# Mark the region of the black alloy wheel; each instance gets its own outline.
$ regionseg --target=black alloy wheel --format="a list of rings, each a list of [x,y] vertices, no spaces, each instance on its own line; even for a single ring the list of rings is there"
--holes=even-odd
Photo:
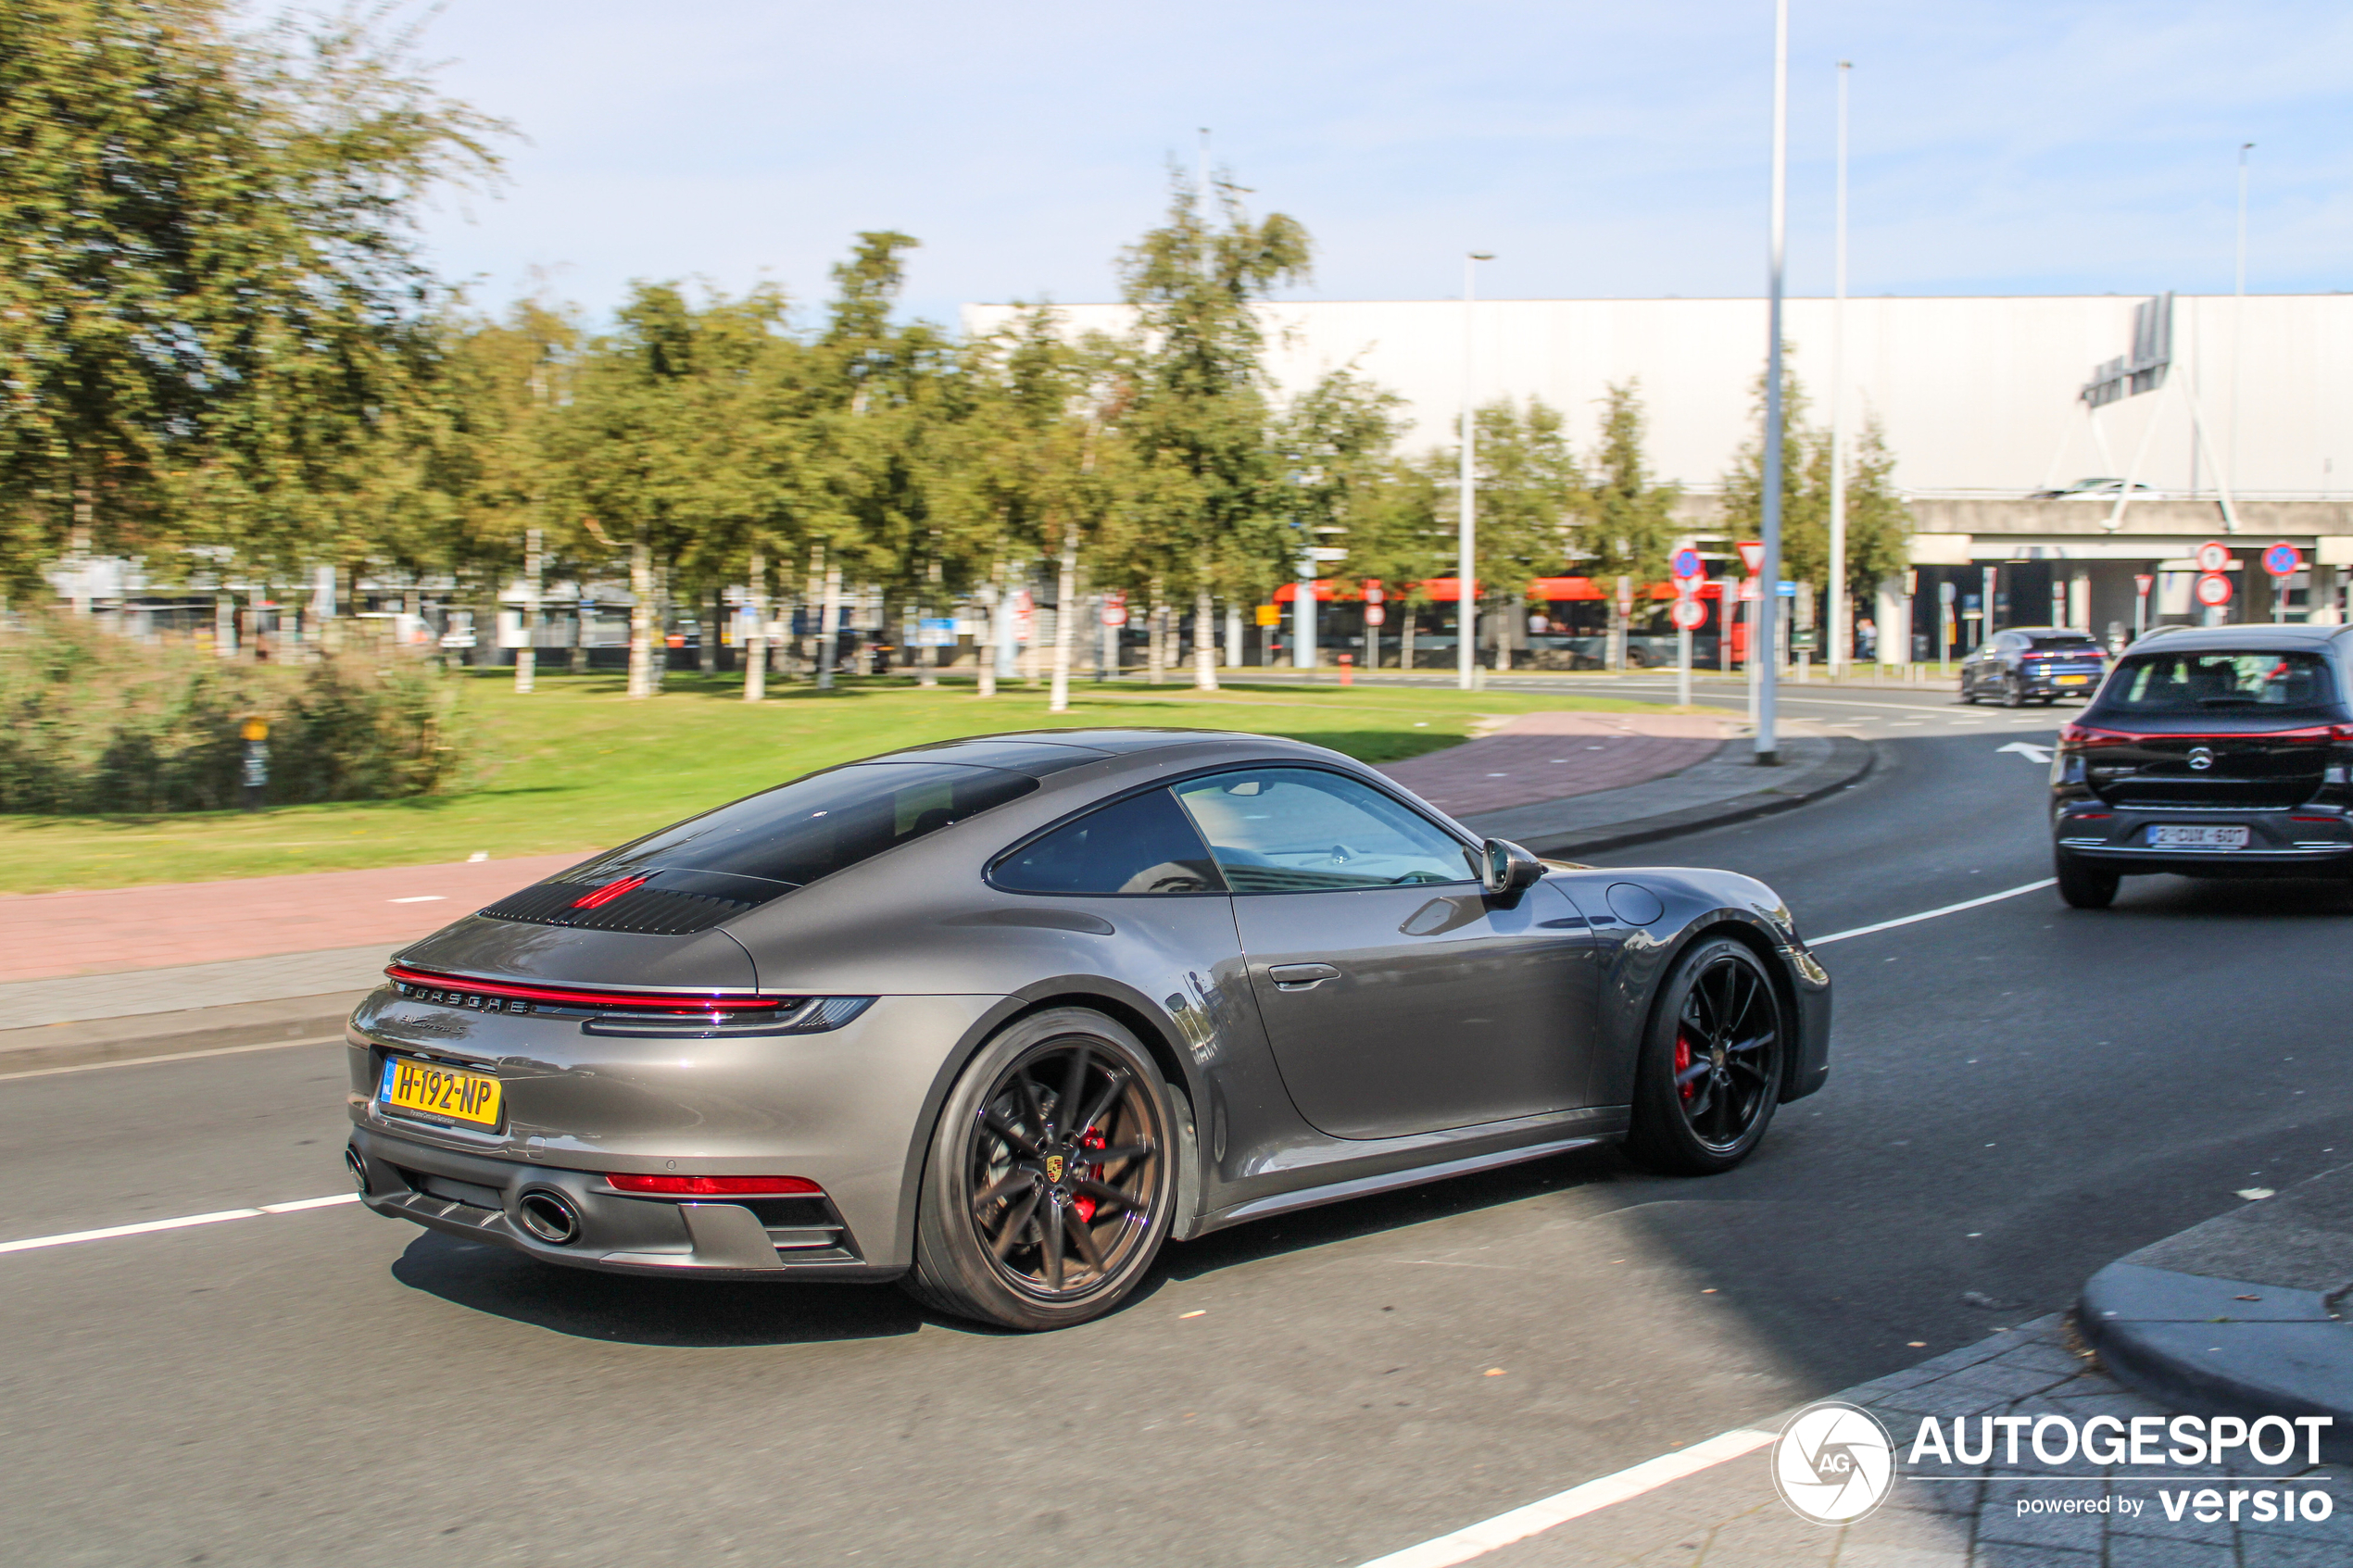
[[[2083,909],[2104,909],[2111,905],[2119,890],[2120,879],[2118,873],[2091,866],[2061,851],[2055,856],[2055,872],[2058,892],[2069,907]]]
[[[1627,1148],[1637,1160],[1656,1170],[1702,1175],[1730,1169],[1754,1152],[1778,1105],[1791,1035],[1786,1008],[1764,963],[1748,945],[1729,936],[1701,942],[1684,956],[1667,983],[1638,1069],[1634,1119]]]
[[[1082,1009],[1057,1009],[1017,1022],[985,1047],[952,1091],[932,1144],[920,1202],[915,1265],[905,1282],[912,1294],[939,1310],[1018,1329],[1038,1331],[1086,1321],[1115,1307],[1145,1275],[1170,1225],[1176,1191],[1176,1115],[1164,1077],[1139,1042],[1112,1019]]]

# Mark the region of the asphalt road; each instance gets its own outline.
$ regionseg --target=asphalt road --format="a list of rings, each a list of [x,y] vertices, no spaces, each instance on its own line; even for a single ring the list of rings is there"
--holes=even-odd
[[[1152,1289],[1111,1319],[1051,1336],[1013,1337],[926,1317],[889,1288],[691,1286],[556,1272],[339,1206],[0,1256],[0,1523],[11,1563],[527,1564],[1088,1562],[1353,1564],[2064,1307],[2089,1273],[2125,1251],[2353,1155],[2342,936],[2353,903],[2333,888],[2132,881],[2112,911],[2070,912],[2046,890],[1824,947],[1842,990],[1831,1086],[1788,1110],[1751,1164],[1710,1181],[1655,1179],[1606,1154],[1580,1155],[1277,1220],[1170,1249]],[[343,1070],[335,1048],[303,1047],[0,1082],[0,1237],[33,1236],[339,1192]],[[2052,716],[1956,709],[1947,695],[1853,690],[1789,698],[1784,711],[1856,722],[1885,759],[1861,785],[1799,810],[1605,859],[1726,865],[1773,882],[1816,936],[1943,906],[2047,876],[2040,765],[2001,746],[2046,738]]]

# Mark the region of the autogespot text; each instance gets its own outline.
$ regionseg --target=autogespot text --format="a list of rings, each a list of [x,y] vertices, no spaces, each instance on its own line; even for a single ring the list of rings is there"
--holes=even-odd
[[[2120,1417],[2103,1414],[2082,1419],[2053,1414],[1921,1419],[1906,1463],[1915,1479],[1934,1479],[1932,1464],[2057,1467],[2080,1460],[2096,1466],[2165,1467],[2245,1464],[2266,1469],[2320,1465],[2322,1436],[2334,1418],[2264,1416],[2251,1422],[2232,1416]],[[2316,1485],[2298,1488],[2283,1480],[2252,1486],[2159,1486],[2156,1498],[2169,1521],[2191,1518],[2201,1524],[2328,1519],[2334,1509],[2331,1493]],[[2017,1514],[2141,1514],[2148,1499],[2109,1495],[2093,1498],[2021,1498],[2016,1502]],[[2081,1479],[2165,1481],[2159,1474],[2084,1476]]]

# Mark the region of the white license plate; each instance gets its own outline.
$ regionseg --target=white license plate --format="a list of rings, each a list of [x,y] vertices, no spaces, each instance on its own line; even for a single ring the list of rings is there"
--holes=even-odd
[[[2249,840],[2249,829],[2244,826],[2203,825],[2153,825],[2148,830],[2149,846],[2212,849],[2238,849],[2246,847]]]

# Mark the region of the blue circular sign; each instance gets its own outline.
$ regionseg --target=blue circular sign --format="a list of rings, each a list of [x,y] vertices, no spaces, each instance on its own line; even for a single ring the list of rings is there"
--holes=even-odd
[[[2292,545],[2283,542],[2271,546],[2264,552],[2263,564],[2267,573],[2276,577],[2288,577],[2301,569],[2301,553]]]
[[[1698,552],[1694,549],[1687,547],[1674,552],[1671,565],[1672,574],[1679,579],[1689,579],[1701,575],[1703,568]]]

